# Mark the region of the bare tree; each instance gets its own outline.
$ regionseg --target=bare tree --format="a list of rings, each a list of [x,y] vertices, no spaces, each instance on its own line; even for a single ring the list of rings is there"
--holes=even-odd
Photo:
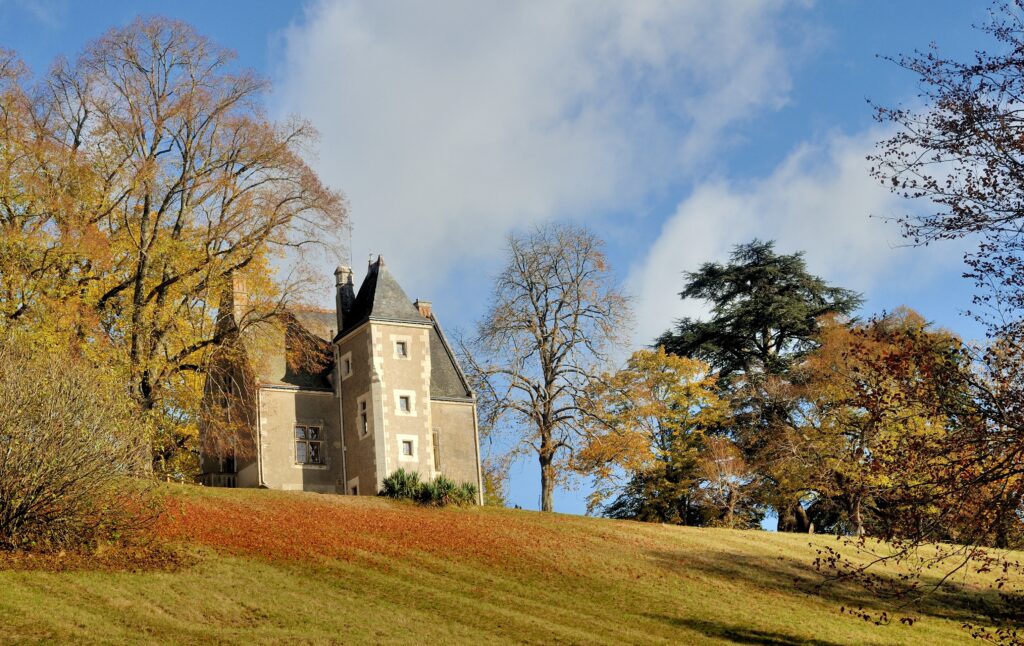
[[[477,326],[475,338],[461,343],[463,354],[480,401],[484,427],[492,433],[507,431],[513,440],[513,451],[536,454],[541,469],[542,511],[553,511],[553,489],[566,470],[566,466],[580,433],[585,389],[607,363],[608,353],[621,345],[632,321],[629,299],[615,286],[600,239],[584,228],[571,225],[548,225],[521,236],[508,237],[505,267],[497,277],[489,309]]]
[[[719,437],[712,437],[707,439],[705,446],[698,461],[698,466],[703,482],[700,492],[706,504],[718,512],[718,518],[711,523],[728,528],[736,527],[738,507],[748,495],[748,491],[755,478],[755,474],[745,461],[741,450],[729,438]]]

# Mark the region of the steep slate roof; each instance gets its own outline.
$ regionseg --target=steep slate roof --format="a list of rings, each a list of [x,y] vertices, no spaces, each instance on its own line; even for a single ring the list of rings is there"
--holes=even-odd
[[[370,319],[381,321],[431,325],[430,347],[431,359],[431,379],[430,390],[431,398],[452,399],[469,399],[473,396],[437,320],[431,315],[428,319],[422,315],[387,268],[381,257],[371,264],[350,308],[342,314],[343,325],[335,339],[339,339]]]
[[[436,318],[431,317],[433,324],[430,341],[431,369],[430,395],[432,399],[472,399],[472,394],[460,370]]]
[[[350,309],[343,313],[343,326],[337,338],[341,337],[371,318],[378,320],[419,324],[427,323],[418,311],[404,291],[388,270],[381,257],[369,267],[367,275],[363,281]]]

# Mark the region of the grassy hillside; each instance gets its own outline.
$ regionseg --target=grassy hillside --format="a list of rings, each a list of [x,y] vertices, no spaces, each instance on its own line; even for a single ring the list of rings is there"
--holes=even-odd
[[[171,492],[172,510],[157,531],[175,543],[183,561],[172,568],[131,571],[82,567],[72,571],[25,569],[0,564],[0,642],[353,643],[729,643],[752,644],[940,644],[970,641],[960,624],[970,618],[971,590],[931,600],[916,625],[878,627],[839,612],[839,606],[871,605],[851,589],[815,594],[809,538],[757,532],[679,528],[498,509],[428,509],[376,499],[246,490],[240,491],[177,487]]]

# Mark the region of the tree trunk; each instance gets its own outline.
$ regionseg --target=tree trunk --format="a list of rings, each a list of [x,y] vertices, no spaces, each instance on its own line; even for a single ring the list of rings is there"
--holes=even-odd
[[[779,509],[779,519],[777,531],[782,532],[807,533],[814,533],[813,525],[806,511],[799,501],[794,501],[792,505],[787,508]]]
[[[548,512],[553,512],[553,493],[555,476],[552,455],[546,455],[542,452],[539,459],[541,470],[541,511]]]
[[[796,527],[796,531],[799,533],[807,533],[809,534],[814,532],[813,522],[811,521],[807,512],[798,500],[794,505],[794,512],[797,520]]]
[[[854,499],[851,512],[851,519],[853,523],[855,535],[859,537],[864,535],[865,531],[864,527],[861,500],[861,498],[858,494]]]

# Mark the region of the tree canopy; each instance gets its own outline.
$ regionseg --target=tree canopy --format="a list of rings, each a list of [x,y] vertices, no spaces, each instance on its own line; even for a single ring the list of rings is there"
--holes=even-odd
[[[849,290],[829,285],[822,279],[809,273],[802,253],[776,254],[774,242],[755,240],[735,247],[728,263],[705,263],[696,272],[687,272],[685,288],[680,292],[680,298],[705,300],[711,307],[711,317],[706,322],[689,318],[681,319],[674,329],[666,332],[656,341],[674,354],[702,359],[715,369],[720,379],[727,380],[737,374],[782,374],[797,359],[813,348],[820,317],[830,314],[849,315],[862,303],[861,296]]]
[[[621,488],[623,477],[635,487],[642,482],[652,496],[639,496],[633,503],[625,502],[629,495],[621,496],[609,506],[610,514],[664,522],[693,522],[697,506],[694,502],[699,472],[696,458],[704,440],[704,431],[717,423],[724,411],[707,365],[697,360],[667,354],[663,348],[635,352],[622,370],[604,375],[589,389],[585,420],[585,439],[575,457],[574,467],[595,477],[597,487],[590,500],[590,510],[598,509]]]
[[[524,235],[508,237],[504,267],[496,279],[491,303],[473,338],[463,340],[461,353],[481,402],[484,426],[494,431],[506,429],[515,451],[529,451],[537,456],[541,470],[542,510],[552,511],[554,485],[568,475],[568,458],[579,440],[586,389],[625,337],[631,318],[629,299],[618,289],[603,251],[603,241],[584,228],[570,225],[546,225]]]
[[[268,83],[253,72],[234,67],[231,55],[183,23],[154,17],[115,28],[87,46],[74,61],[58,60],[47,74],[34,83],[12,53],[0,51],[0,330],[61,328],[74,344],[104,347],[112,361],[125,368],[134,398],[156,431],[153,450],[160,455],[179,452],[189,440],[202,391],[202,377],[212,353],[226,338],[216,322],[222,295],[241,282],[246,298],[239,311],[242,328],[279,321],[286,309],[312,283],[303,258],[309,248],[334,245],[347,212],[341,195],[325,187],[303,159],[316,137],[309,124],[297,119],[275,124],[266,117],[261,106]]]

